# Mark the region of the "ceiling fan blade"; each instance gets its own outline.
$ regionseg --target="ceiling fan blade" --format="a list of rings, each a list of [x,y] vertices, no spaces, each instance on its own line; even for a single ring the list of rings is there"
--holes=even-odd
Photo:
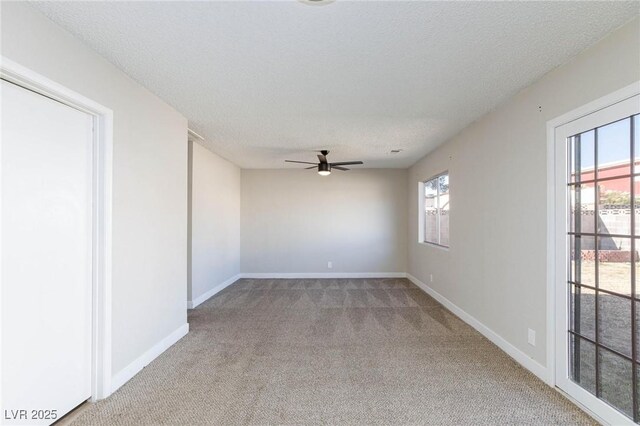
[[[317,166],[314,166],[310,167],[306,167],[305,170],[313,169],[317,168]]]
[[[335,166],[354,165],[361,165],[364,163],[361,161],[349,161],[345,162],[339,162],[331,163],[329,164],[333,167]]]
[[[289,160],[285,160],[285,162],[295,163],[308,164],[312,164],[316,165],[316,163],[301,161]]]
[[[343,171],[347,171],[351,169],[349,169],[344,167],[336,166],[332,166],[332,170],[334,169]]]
[[[323,154],[317,154],[318,158],[321,163],[327,163],[327,160],[325,155]]]

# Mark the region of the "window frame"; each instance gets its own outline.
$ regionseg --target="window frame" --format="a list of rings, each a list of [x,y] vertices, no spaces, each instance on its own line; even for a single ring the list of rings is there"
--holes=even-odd
[[[436,181],[443,176],[446,176],[450,182],[450,175],[449,170],[446,170],[434,175],[429,178],[419,182],[418,189],[419,200],[418,205],[419,224],[418,229],[418,243],[432,246],[441,249],[447,250],[451,247],[450,232],[449,230],[449,245],[445,245],[441,243],[442,238],[441,231],[440,215],[436,214],[436,222],[438,242],[427,241],[426,236],[427,225],[426,220],[425,200],[426,200],[425,190],[427,183],[436,180]],[[439,185],[436,185],[437,190],[436,201],[438,206],[440,206],[440,190]],[[450,183],[449,185],[448,194],[450,199],[451,194]]]

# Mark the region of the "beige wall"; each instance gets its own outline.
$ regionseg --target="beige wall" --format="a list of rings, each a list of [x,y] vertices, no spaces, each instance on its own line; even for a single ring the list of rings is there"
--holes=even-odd
[[[240,191],[241,175],[239,167],[220,157],[197,143],[192,143],[192,149],[191,260],[191,283],[188,293],[188,300],[192,301],[240,273]]]
[[[2,2],[1,29],[2,55],[113,110],[114,114],[113,157],[113,219],[112,328],[113,338],[112,371],[116,374],[165,337],[186,323],[187,217],[187,121],[182,115],[25,3]]]
[[[408,272],[437,291],[542,365],[546,365],[546,226],[547,186],[546,125],[547,121],[640,79],[640,22],[636,19],[577,57],[567,65],[555,70],[467,128],[455,137],[410,168],[408,181],[409,201],[409,251]],[[418,243],[418,182],[444,170],[450,171],[451,209],[450,225],[451,248],[447,251]],[[537,332],[537,344],[534,348],[527,343],[527,327]],[[434,278],[433,284],[428,281],[430,273]]]
[[[243,273],[310,273],[367,272],[404,272],[406,268],[407,190],[406,185],[407,171],[395,169],[355,169],[348,172],[333,172],[329,177],[322,177],[312,170],[254,170],[242,169],[241,269]],[[327,269],[327,261],[333,261],[333,269]]]

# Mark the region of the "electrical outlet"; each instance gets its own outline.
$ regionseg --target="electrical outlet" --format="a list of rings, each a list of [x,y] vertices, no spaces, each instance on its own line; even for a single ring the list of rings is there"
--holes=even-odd
[[[328,261],[327,266],[328,269],[332,269],[333,266],[332,261]]]
[[[530,329],[528,329],[528,343],[533,346],[536,346],[536,333],[534,330]]]
[[[433,274],[430,274],[430,281],[432,284],[433,280]]]

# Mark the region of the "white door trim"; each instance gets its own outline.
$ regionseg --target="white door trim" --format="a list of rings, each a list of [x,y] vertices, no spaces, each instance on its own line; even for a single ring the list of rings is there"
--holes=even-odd
[[[92,401],[105,398],[111,394],[111,306],[112,202],[112,154],[113,132],[113,111],[3,56],[0,56],[0,77],[25,88],[85,112],[93,116],[94,124],[94,149],[93,168],[94,180],[93,197],[94,201],[93,212],[93,275],[92,284],[93,288],[92,315]]]
[[[559,236],[558,232],[565,232],[566,228],[561,230],[557,222],[559,208],[563,213],[566,208],[566,203],[561,205],[558,200],[564,195],[557,192],[557,188],[562,171],[566,170],[565,157],[561,153],[556,145],[556,139],[558,135],[558,128],[587,116],[624,101],[640,94],[640,81],[638,81],[547,122],[547,271],[547,306],[546,310],[547,320],[547,370],[548,374],[547,383],[554,387],[562,382],[566,387],[567,383],[556,375],[557,339],[559,333],[557,329],[557,285],[558,277],[566,275],[566,258],[564,262],[560,257],[566,250],[566,243],[564,235]],[[578,401],[582,406],[586,407],[602,421],[613,423],[628,421],[624,416],[613,409],[599,409],[596,403],[601,401],[580,388],[585,393],[584,398]]]

